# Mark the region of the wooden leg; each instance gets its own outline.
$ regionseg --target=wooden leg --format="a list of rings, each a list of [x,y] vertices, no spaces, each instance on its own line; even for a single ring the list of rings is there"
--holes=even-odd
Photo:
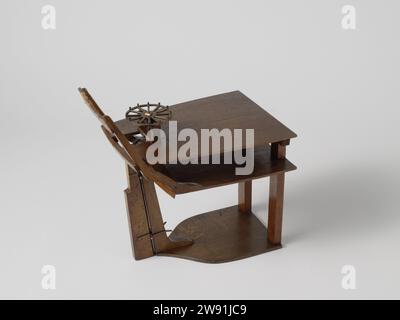
[[[268,212],[268,227],[267,229],[269,242],[273,244],[281,244],[282,224],[283,209],[284,191],[284,185],[285,173],[280,173],[270,177],[269,203]]]
[[[268,240],[273,244],[281,244],[282,226],[283,211],[284,189],[285,173],[280,173],[270,176],[269,200],[268,215],[268,226],[267,230],[268,234]],[[290,141],[286,140],[271,144],[271,159],[284,159],[286,155],[286,145],[288,145]]]
[[[244,213],[246,213],[251,212],[252,202],[252,182],[253,181],[249,180],[248,181],[240,182],[238,185],[238,202],[239,210]]]

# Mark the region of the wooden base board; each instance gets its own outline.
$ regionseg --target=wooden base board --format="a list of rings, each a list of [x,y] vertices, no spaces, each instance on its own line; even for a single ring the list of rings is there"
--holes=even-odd
[[[241,212],[238,206],[232,206],[194,216],[183,221],[178,225],[170,235],[170,240],[193,239],[193,244],[185,247],[159,252],[158,255],[183,258],[208,263],[217,263],[228,262],[253,256],[277,249],[281,248],[281,245],[274,245],[268,242],[267,237],[267,229],[258,219],[255,215],[250,212],[246,213]]]

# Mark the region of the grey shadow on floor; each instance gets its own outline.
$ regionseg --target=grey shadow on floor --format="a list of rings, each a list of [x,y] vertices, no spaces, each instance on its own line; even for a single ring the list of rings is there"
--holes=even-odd
[[[366,235],[382,231],[395,226],[399,221],[400,202],[398,193],[399,183],[393,173],[383,171],[379,167],[373,168],[352,168],[348,167],[318,176],[308,178],[292,187],[286,186],[284,209],[283,242],[286,245],[299,239],[312,238],[318,234],[318,238],[334,239],[339,235],[343,237],[350,237],[356,235]],[[265,203],[255,202],[252,207],[254,212],[265,211]]]

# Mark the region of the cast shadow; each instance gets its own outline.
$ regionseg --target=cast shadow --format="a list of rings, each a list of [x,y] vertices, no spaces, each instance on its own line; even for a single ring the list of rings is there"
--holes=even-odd
[[[393,226],[398,217],[396,208],[400,207],[397,193],[398,183],[390,172],[382,172],[382,168],[369,168],[345,168],[316,177],[313,177],[296,184],[291,187],[287,185],[285,197],[284,211],[283,244],[289,244],[300,239],[313,238],[318,234],[318,239],[333,239],[337,237],[351,237],[355,235],[366,235],[378,232]],[[254,203],[254,211],[265,210],[265,204]]]

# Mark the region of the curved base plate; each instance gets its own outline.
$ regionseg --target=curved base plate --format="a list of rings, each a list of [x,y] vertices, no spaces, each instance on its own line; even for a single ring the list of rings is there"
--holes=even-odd
[[[281,248],[281,245],[274,245],[268,242],[267,237],[267,230],[254,214],[240,212],[238,206],[232,206],[194,216],[181,222],[170,235],[170,240],[193,239],[193,244],[185,247],[171,249],[158,253],[158,255],[178,257],[208,263],[219,263],[237,260],[253,256],[277,249]]]

